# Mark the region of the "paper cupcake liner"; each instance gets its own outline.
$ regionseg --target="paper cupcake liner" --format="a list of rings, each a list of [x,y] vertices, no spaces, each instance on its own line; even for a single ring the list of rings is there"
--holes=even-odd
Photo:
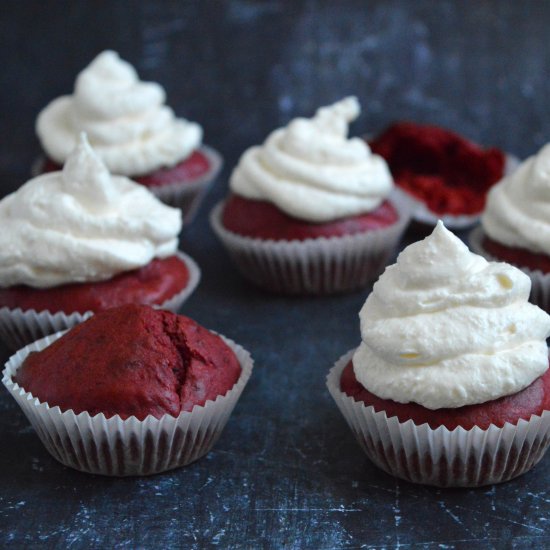
[[[62,312],[51,312],[47,310],[38,312],[34,310],[11,309],[3,306],[0,310],[0,339],[10,349],[15,350],[46,335],[70,328],[80,323],[93,315],[93,311],[68,313]],[[178,250],[177,255],[186,265],[189,271],[189,280],[185,288],[161,304],[155,304],[151,307],[177,312],[181,306],[197,287],[200,279],[200,270],[194,259]]]
[[[407,205],[411,212],[412,219],[423,224],[431,226],[435,226],[441,219],[447,228],[453,230],[463,230],[468,228],[479,222],[481,216],[481,212],[473,215],[461,215],[439,214],[435,213],[428,209],[424,202],[400,188],[396,185],[396,192]],[[519,164],[519,159],[513,155],[508,154],[505,159],[504,176],[513,172]]]
[[[202,145],[199,150],[208,158],[210,164],[210,168],[208,172],[199,178],[190,182],[177,182],[161,186],[152,186],[147,188],[161,201],[171,206],[180,208],[182,212],[183,224],[190,224],[193,220],[203,199],[220,172],[223,165],[223,160],[221,155],[216,151],[208,146]]]
[[[385,412],[375,412],[373,407],[355,400],[340,390],[340,375],[356,350],[352,350],[338,360],[327,376],[327,387],[363,450],[374,464],[389,474],[411,482],[442,487],[475,487],[507,481],[528,471],[540,461],[550,444],[550,411],[545,411],[541,416],[533,415],[529,421],[521,420],[515,425],[507,423],[501,428],[493,425],[484,430],[477,427],[467,430],[459,427],[451,431],[444,427],[432,429],[427,424],[415,425],[412,420],[401,422],[395,417],[388,418]]]
[[[400,203],[394,203],[399,212],[399,220],[387,228],[339,237],[309,239],[302,241],[280,241],[256,239],[239,235],[228,230],[221,224],[223,201],[215,206],[210,215],[211,226],[227,250],[233,261],[244,277],[260,287],[276,293],[322,295],[350,291],[363,287],[376,278],[384,269],[392,253],[409,221],[408,210]]]
[[[550,273],[544,273],[539,270],[534,270],[518,265],[512,264],[531,278],[531,286],[530,301],[546,311],[550,313]],[[487,260],[500,262],[505,261],[492,255],[483,248],[483,239],[485,235],[481,226],[478,226],[470,232],[469,239],[470,249],[474,252],[486,258]]]
[[[71,409],[62,413],[58,406],[52,407],[36,398],[13,381],[12,377],[29,353],[43,349],[65,333],[61,332],[48,336],[21,349],[8,360],[4,369],[2,382],[20,406],[50,454],[64,465],[89,473],[116,476],[151,475],[186,465],[208,453],[219,437],[252,372],[253,361],[248,352],[232,341],[222,336],[238,358],[242,370],[239,378],[231,390],[202,406],[195,406],[191,412],[182,412],[177,417],[165,415],[159,419],[149,415],[143,422],[133,417],[123,420],[117,416],[106,419],[103,413],[92,416],[86,412],[75,414]]]
[[[170,184],[159,186],[146,186],[148,190],[164,203],[182,209],[182,220],[185,225],[190,224],[193,220],[200,205],[204,197],[220,172],[223,165],[223,158],[217,151],[203,144],[199,149],[203,155],[207,157],[210,164],[210,168],[208,172],[200,177],[191,181],[175,182]],[[31,174],[34,178],[42,173],[45,160],[45,156],[41,156],[33,162],[31,169]]]

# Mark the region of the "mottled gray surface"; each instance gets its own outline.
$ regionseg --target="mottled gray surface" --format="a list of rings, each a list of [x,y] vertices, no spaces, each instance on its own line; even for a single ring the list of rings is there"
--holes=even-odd
[[[47,453],[6,392],[0,392],[0,546],[63,548],[342,548],[550,548],[548,456],[534,471],[509,484],[476,490],[437,490],[397,481],[376,469],[363,455],[325,389],[324,379],[332,362],[359,342],[357,313],[368,290],[343,297],[316,299],[283,299],[257,291],[239,278],[208,228],[205,216],[226,190],[225,180],[243,148],[262,140],[268,131],[298,114],[310,114],[319,105],[355,92],[366,109],[354,129],[357,133],[377,131],[394,119],[408,118],[447,125],[473,138],[526,157],[549,139],[550,3],[541,1],[413,2],[151,2],[71,2],[3,2],[0,12],[0,136],[0,174],[3,194],[22,184],[39,149],[32,130],[36,112],[52,98],[71,89],[75,74],[101,49],[111,46],[134,63],[143,77],[163,82],[175,111],[203,124],[207,142],[222,151],[227,161],[225,172],[200,212],[198,221],[183,233],[182,245],[203,267],[203,283],[182,311],[242,344],[253,353],[258,365],[219,443],[206,458],[185,469],[147,479],[108,479],[81,474],[58,465]]]

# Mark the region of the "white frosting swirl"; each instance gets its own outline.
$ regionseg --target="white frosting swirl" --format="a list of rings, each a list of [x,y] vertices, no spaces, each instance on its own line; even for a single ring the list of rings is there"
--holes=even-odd
[[[372,154],[366,142],[359,138],[347,138],[349,123],[357,118],[361,110],[357,98],[349,97],[328,107],[320,108],[312,119],[298,118],[291,121],[288,126],[272,132],[262,146],[256,146],[245,151],[231,177],[230,186],[235,193],[250,199],[269,201],[290,216],[312,222],[325,222],[374,210],[389,194],[393,187],[393,181],[386,162],[380,156]]]
[[[5,287],[21,284],[37,287],[48,287],[69,283],[106,280],[121,272],[138,268],[147,264],[155,257],[164,257],[174,254],[178,245],[178,235],[181,229],[181,211],[163,204],[144,187],[122,176],[111,176],[105,166],[83,136],[61,171],[45,174],[31,180],[0,201],[0,286]]]
[[[535,156],[529,157],[513,172],[491,188],[487,199],[486,208],[482,216],[482,223],[485,233],[494,240],[511,247],[519,247],[537,253],[550,254],[550,144],[546,144]]]
[[[78,75],[73,96],[61,96],[51,102],[38,116],[36,130],[43,147],[50,158],[63,165],[74,147],[80,132],[85,131],[90,142],[111,172],[129,176],[136,176],[152,172],[160,168],[173,166],[188,157],[201,143],[202,130],[199,125],[176,117],[171,109],[165,105],[165,91],[159,84],[140,81],[134,68],[112,51],[104,51],[95,58],[91,64]]]
[[[360,313],[362,342],[353,358],[354,370],[359,383],[377,396],[403,403],[414,402],[430,409],[452,408],[481,403],[515,393],[528,386],[548,369],[548,350],[545,340],[550,334],[550,316],[536,306],[529,303],[530,278],[509,264],[488,262],[472,252],[440,222],[429,237],[406,248],[398,257],[397,263],[387,268],[374,287]]]

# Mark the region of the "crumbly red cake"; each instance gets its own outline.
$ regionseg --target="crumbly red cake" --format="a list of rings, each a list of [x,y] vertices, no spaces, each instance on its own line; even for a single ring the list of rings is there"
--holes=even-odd
[[[91,311],[95,312],[128,303],[149,304],[161,304],[185,288],[189,281],[189,271],[184,261],[175,255],[164,259],[155,259],[142,268],[122,273],[108,280],[99,282],[69,284],[48,288],[36,288],[20,285],[0,289],[0,307],[6,306],[12,309],[43,311],[48,310],[52,313],[62,311],[66,313]]]
[[[485,236],[482,242],[483,248],[490,254],[499,260],[521,267],[525,267],[534,271],[539,270],[545,273],[550,273],[550,256],[543,254],[535,253],[525,249],[517,247],[511,247],[504,245]]]
[[[147,187],[158,187],[175,183],[192,183],[207,173],[210,169],[210,162],[207,156],[200,150],[195,150],[190,156],[173,167],[160,169],[152,173],[139,176],[131,177],[131,179]],[[62,166],[47,157],[41,170],[43,173],[62,170]]]
[[[467,430],[477,426],[482,429],[487,429],[491,424],[502,428],[505,422],[516,424],[521,419],[529,420],[532,414],[541,415],[544,410],[550,410],[550,369],[525,389],[517,393],[484,403],[456,408],[447,408],[432,410],[415,403],[402,404],[388,399],[382,399],[370,392],[359,383],[355,376],[352,360],[346,366],[341,376],[340,385],[341,390],[356,401],[361,401],[368,406],[373,406],[376,412],[385,411],[388,417],[397,417],[401,423],[411,419],[417,426],[426,423],[433,429],[444,426],[450,430],[460,426]]]
[[[324,223],[313,223],[291,217],[269,202],[248,199],[232,193],[225,202],[222,218],[222,224],[228,230],[243,236],[262,239],[283,240],[302,240],[324,237],[328,238],[354,234],[384,228],[397,222],[399,215],[394,206],[388,201],[383,202],[378,208],[371,212]]]
[[[166,414],[174,416],[227,393],[239,378],[241,370],[238,360],[233,352],[221,338],[186,317],[144,306],[127,305],[102,312],[76,327],[44,350],[29,355],[15,374],[14,381],[43,402],[60,407],[63,411],[71,409],[76,413],[86,411],[91,415],[102,413],[108,418],[118,414],[123,419],[133,416],[142,421],[150,414],[158,418]]]
[[[467,215],[477,214],[483,210],[488,189],[504,176],[505,156],[503,152],[495,148],[483,149],[453,132],[434,126],[423,125],[407,122],[401,122],[391,126],[369,144],[373,152],[382,156],[387,162],[397,185],[424,202],[431,211],[438,214]]]

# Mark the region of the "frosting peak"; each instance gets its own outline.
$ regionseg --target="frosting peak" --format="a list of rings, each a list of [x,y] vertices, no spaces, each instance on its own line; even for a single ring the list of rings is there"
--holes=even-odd
[[[439,222],[431,236],[406,248],[378,280],[360,313],[362,342],[353,359],[357,379],[368,389],[380,397],[404,403],[412,401],[431,409],[452,408],[488,401],[520,391],[548,369],[548,352],[545,340],[550,334],[550,316],[529,302],[530,278],[519,270],[505,263],[489,263],[483,258],[471,253],[465,245]]]
[[[54,160],[63,165],[72,150],[81,131],[85,131],[92,145],[111,172],[132,176],[148,173],[165,166],[173,166],[188,156],[201,142],[202,130],[197,124],[176,118],[172,110],[164,104],[166,98],[164,90],[158,83],[140,81],[134,68],[111,50],[100,53],[77,77],[73,96],[61,96],[51,102],[38,116],[36,129],[46,153]]]
[[[489,237],[507,246],[523,248],[536,253],[549,254],[550,247],[550,144],[547,144],[535,155],[528,158],[513,172],[491,188],[487,198],[486,208],[482,216],[482,223],[484,230]]]
[[[155,198],[146,188],[124,177],[111,175],[99,157],[90,146],[85,135],[81,135],[78,144],[61,171],[42,175],[29,181],[13,193],[0,201],[0,286],[5,287],[21,284],[42,288],[70,283],[106,280],[121,272],[142,267],[156,257],[165,257],[176,253],[181,226],[181,213],[179,209],[168,207]]]
[[[231,177],[230,186],[235,193],[251,199],[269,201],[291,216],[313,222],[325,222],[374,210],[389,194],[394,185],[386,163],[381,157],[372,154],[367,144],[360,138],[348,138],[348,126],[360,113],[359,103],[355,97],[349,97],[330,106],[320,108],[312,119],[298,118],[290,122],[287,127],[276,130],[270,134],[263,145],[250,148],[242,156]]]
[[[361,112],[360,105],[356,97],[350,96],[330,106],[322,107],[317,110],[312,122],[327,132],[331,132],[345,139],[348,133],[348,124],[357,119]]]
[[[98,55],[87,68],[78,75],[75,84],[74,102],[83,113],[100,118],[122,117],[131,114],[139,115],[140,112],[152,106],[161,106],[165,100],[165,91],[159,84],[150,82],[141,82],[135,69],[127,62],[121,59],[116,52],[107,50]]]
[[[487,264],[482,257],[470,253],[466,245],[444,226],[443,222],[439,220],[434,230],[428,239],[414,243],[407,247],[399,256],[397,263],[404,286],[411,288],[431,287],[434,283],[450,276],[454,279],[458,279],[472,271],[476,272]]]
[[[84,197],[90,207],[96,206],[109,208],[114,205],[119,192],[117,188],[111,185],[111,175],[104,164],[91,147],[85,134],[82,133],[74,151],[65,164],[62,170],[63,185],[67,192]]]

